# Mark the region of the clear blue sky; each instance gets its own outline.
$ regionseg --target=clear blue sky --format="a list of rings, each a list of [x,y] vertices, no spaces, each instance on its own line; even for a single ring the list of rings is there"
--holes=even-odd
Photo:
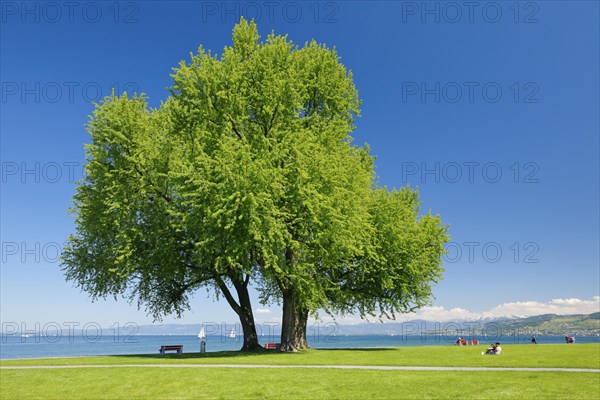
[[[444,280],[434,287],[434,305],[448,309],[459,307],[481,313],[499,304],[528,301],[546,303],[554,299],[590,299],[600,293],[599,258],[599,37],[599,3],[594,1],[569,2],[553,1],[521,2],[475,2],[471,8],[462,2],[277,2],[112,2],[7,2],[1,2],[1,146],[2,168],[1,215],[1,320],[28,324],[61,321],[97,322],[104,326],[117,322],[147,322],[151,319],[123,300],[92,303],[87,296],[65,282],[56,259],[57,252],[73,229],[73,218],[66,212],[84,161],[84,144],[89,140],[83,126],[93,107],[89,101],[110,94],[111,88],[145,91],[154,106],[167,97],[171,69],[201,45],[218,53],[231,42],[231,29],[241,14],[256,19],[263,38],[273,29],[300,45],[313,38],[337,49],[345,65],[352,70],[364,106],[355,134],[357,141],[371,144],[381,184],[419,186],[425,210],[440,214],[452,228]],[[213,303],[203,291],[193,298],[194,309],[180,322],[235,321],[235,316],[224,303]],[[273,306],[270,314],[259,314],[259,318],[276,318],[280,312]]]

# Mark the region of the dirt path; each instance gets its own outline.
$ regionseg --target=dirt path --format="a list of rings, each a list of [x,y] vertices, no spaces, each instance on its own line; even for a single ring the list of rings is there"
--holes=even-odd
[[[545,368],[491,367],[454,367],[400,366],[376,366],[354,365],[271,365],[249,364],[112,364],[106,365],[66,365],[44,366],[0,366],[0,370],[39,369],[66,369],[89,368],[132,368],[136,367],[163,368],[260,368],[283,369],[295,368],[300,369],[323,369],[374,370],[397,371],[509,371],[532,372],[560,372],[593,373],[600,373],[600,369],[568,368]]]

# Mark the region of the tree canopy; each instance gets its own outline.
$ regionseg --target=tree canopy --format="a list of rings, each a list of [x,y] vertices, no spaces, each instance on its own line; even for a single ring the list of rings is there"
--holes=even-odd
[[[149,109],[145,95],[111,96],[98,105],[87,127],[92,142],[86,146],[86,176],[78,185],[74,203],[77,229],[63,255],[65,275],[95,298],[125,294],[157,318],[172,313],[179,315],[190,306],[189,295],[204,286],[225,297],[242,322],[246,349],[259,348],[248,290],[249,283],[256,282],[264,302],[283,302],[282,341],[285,351],[306,347],[306,324],[309,313],[322,309],[330,313],[391,314],[412,310],[426,304],[431,294],[431,283],[441,278],[441,255],[448,235],[438,216],[421,215],[417,191],[406,188],[391,190],[377,185],[373,158],[367,145],[357,146],[351,137],[360,104],[351,74],[341,63],[336,51],[312,41],[299,48],[285,37],[271,34],[261,43],[256,25],[243,20],[233,29],[233,44],[218,57],[200,47],[189,62],[182,61],[172,74],[171,96],[157,108]]]

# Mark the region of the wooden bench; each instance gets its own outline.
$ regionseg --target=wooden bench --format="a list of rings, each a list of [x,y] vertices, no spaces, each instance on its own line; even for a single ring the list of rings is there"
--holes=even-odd
[[[181,354],[183,349],[183,345],[164,345],[160,347],[159,351],[161,356],[164,356],[165,352],[170,351],[177,351],[177,354]]]
[[[270,342],[272,343],[267,343],[264,345],[264,349],[269,350],[280,350],[281,348],[281,344],[279,343],[274,343]]]
[[[460,346],[473,345],[479,345],[479,341],[475,339],[467,341],[466,339],[456,340],[455,344]]]

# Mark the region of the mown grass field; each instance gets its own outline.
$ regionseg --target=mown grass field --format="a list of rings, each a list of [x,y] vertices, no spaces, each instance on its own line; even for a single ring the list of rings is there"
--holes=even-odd
[[[53,358],[22,360],[0,360],[0,366],[21,365],[141,364],[156,363],[266,364],[273,365],[357,365],[412,366],[528,367],[598,368],[600,368],[600,344],[592,344],[512,345],[508,344],[502,346],[504,354],[498,357],[490,356],[481,357],[480,352],[486,349],[487,345],[473,346],[420,346],[366,349],[324,349],[293,353],[282,353],[275,351],[256,353],[241,353],[233,351],[206,353],[202,355],[198,353],[171,354],[161,357],[157,353],[150,355],[101,356],[69,358]]]
[[[483,399],[600,399],[600,373],[591,372],[497,371],[392,371],[315,369],[165,368],[143,367],[114,367],[107,368],[0,370],[0,399],[146,399],[227,398],[242,399],[280,398],[293,399]],[[25,360],[3,360],[1,366],[19,365],[188,364],[343,365],[422,366],[525,367],[600,368],[600,344],[578,344],[574,345],[506,345],[502,356],[481,356],[479,352],[486,347],[403,347],[386,349],[336,350],[314,350],[293,354],[268,353],[244,354],[233,352],[174,355],[162,358],[154,355],[142,356],[118,356]]]

